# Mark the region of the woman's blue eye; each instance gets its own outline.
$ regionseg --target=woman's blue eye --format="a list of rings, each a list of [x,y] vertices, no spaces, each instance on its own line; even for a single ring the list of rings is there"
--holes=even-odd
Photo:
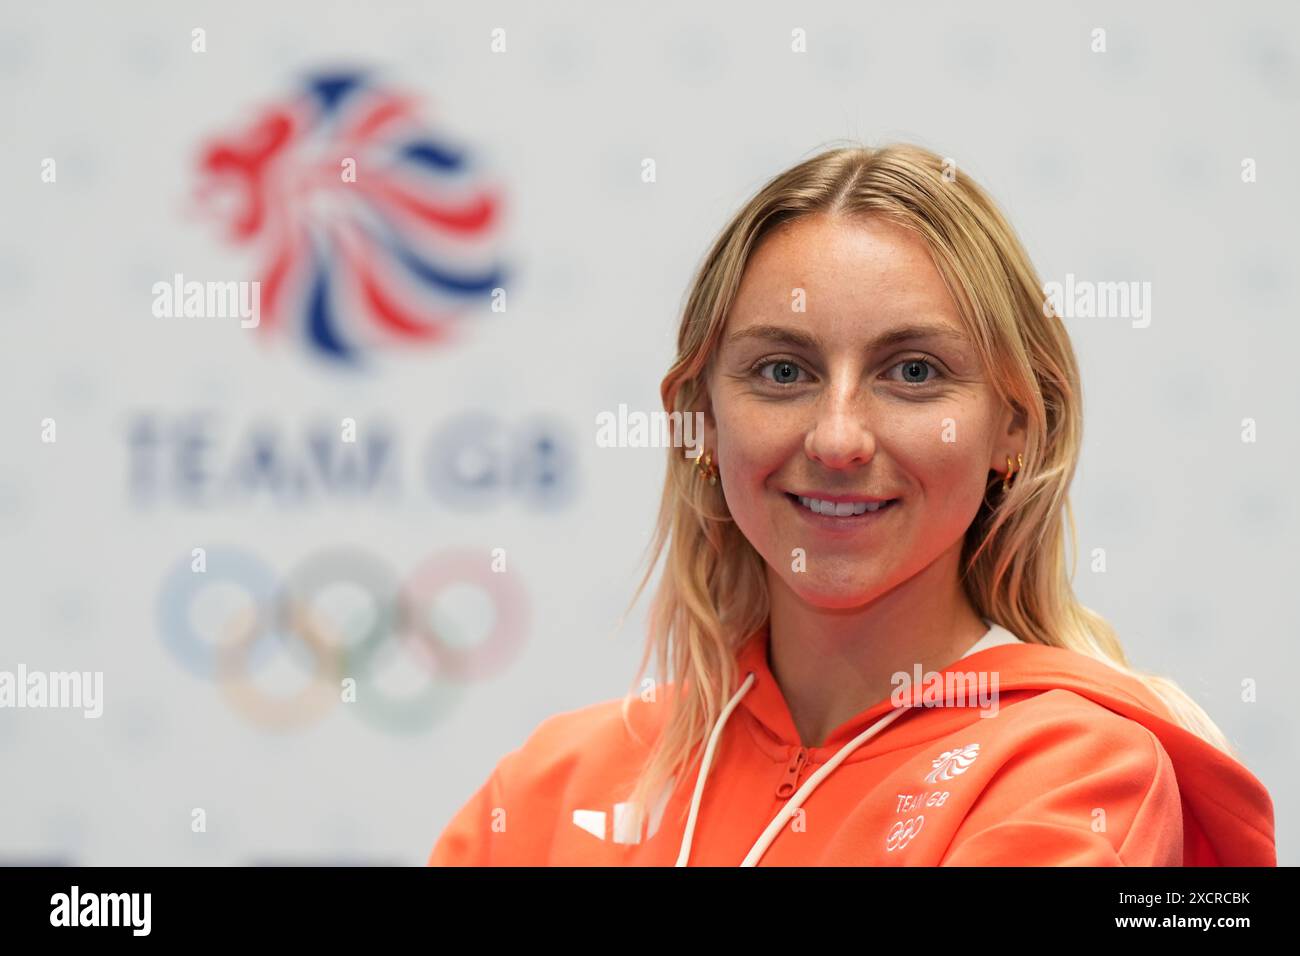
[[[928,368],[937,374],[937,369],[932,363],[927,360],[919,358],[912,358],[904,361],[893,367],[903,369],[904,378],[903,380],[909,384],[927,384],[934,376],[920,380],[906,377],[909,375],[917,372],[921,369]]]
[[[759,374],[778,385],[793,384],[797,379],[801,367],[793,362],[786,360],[777,360],[761,365],[758,370]],[[776,377],[770,378],[762,373],[769,368],[776,368]]]

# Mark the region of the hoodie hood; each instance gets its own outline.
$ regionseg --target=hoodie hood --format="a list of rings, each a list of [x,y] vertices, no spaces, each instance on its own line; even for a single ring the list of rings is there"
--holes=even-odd
[[[1098,659],[1066,649],[1024,642],[987,618],[989,631],[967,654],[938,673],[987,671],[997,674],[996,693],[1004,708],[1019,707],[1045,691],[1066,690],[1143,726],[1155,736],[1173,764],[1182,811],[1183,865],[1276,865],[1272,801],[1264,785],[1239,762],[1178,724],[1165,704],[1140,681]],[[881,700],[838,726],[820,747],[803,748],[788,706],[768,664],[769,633],[766,625],[742,646],[736,656],[742,681],[715,724],[705,752],[677,862],[685,866],[710,763],[719,738],[738,707],[753,724],[755,741],[773,757],[785,756],[793,746],[807,753],[809,764],[821,764],[759,838],[742,865],[754,865],[813,790],[842,764],[879,737],[929,739],[995,718],[981,718],[977,709],[943,698],[950,706],[933,709],[895,705],[891,699]]]
[[[630,800],[630,788],[668,719],[676,691],[608,700],[549,717],[517,749],[507,754],[445,828],[428,860],[435,865],[577,866],[959,866],[1276,866],[1273,805],[1263,785],[1239,762],[1181,727],[1161,699],[1136,678],[1084,653],[1026,642],[987,619],[989,630],[961,659],[932,674],[913,674],[911,691],[874,703],[834,729],[820,747],[804,747],[769,664],[766,626],[736,649],[740,683],[708,730],[698,770],[668,781],[647,807]]]

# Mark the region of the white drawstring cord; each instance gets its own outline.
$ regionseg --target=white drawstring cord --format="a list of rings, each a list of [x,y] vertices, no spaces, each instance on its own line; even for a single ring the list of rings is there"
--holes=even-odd
[[[913,705],[908,704],[887,714],[847,744],[805,782],[769,824],[740,865],[755,866],[784,826],[816,787],[856,749],[903,714],[911,710]],[[746,679],[720,715],[712,731],[700,769],[676,866],[683,866],[687,864],[705,781],[717,741],[731,713],[755,682],[755,672],[750,670]],[[999,644],[1024,643],[989,619],[982,618],[990,628],[983,639],[967,651],[967,657],[977,648],[981,650]]]
[[[740,688],[733,696],[716,721],[703,757],[693,796],[685,831],[675,866],[686,866],[705,782],[717,742],[731,713],[755,682],[754,672],[750,671]]]
[[[911,708],[901,707],[887,714],[843,747],[805,782],[764,830],[739,866],[746,867],[755,866],[785,825],[815,788],[847,758],[852,752]],[[697,778],[684,834],[675,866],[686,866],[690,851],[706,779],[717,743],[732,712],[756,681],[754,672],[750,671],[739,689],[724,708],[715,724],[708,741]]]
[[[887,714],[842,748],[806,781],[771,822],[753,846],[740,865],[745,868],[755,866],[789,820],[815,788],[845,759],[856,749],[893,721],[907,712],[909,708],[904,707]]]

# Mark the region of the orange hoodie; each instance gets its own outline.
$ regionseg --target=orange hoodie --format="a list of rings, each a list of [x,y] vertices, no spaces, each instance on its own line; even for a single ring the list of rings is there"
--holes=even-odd
[[[1085,654],[1020,641],[1004,628],[986,620],[990,630],[967,654],[935,676],[916,674],[904,701],[881,700],[836,728],[821,747],[802,746],[783,695],[767,664],[768,629],[755,633],[738,652],[742,684],[719,716],[706,751],[707,777],[692,771],[688,787],[673,779],[645,813],[624,800],[667,710],[664,702],[633,702],[629,717],[645,744],[628,735],[617,698],[543,720],[523,746],[506,755],[442,832],[428,859],[429,865],[581,866],[979,865],[1276,866],[1272,801],[1264,786],[1242,765],[1177,725],[1162,702],[1138,681]],[[965,694],[954,675],[966,675]]]

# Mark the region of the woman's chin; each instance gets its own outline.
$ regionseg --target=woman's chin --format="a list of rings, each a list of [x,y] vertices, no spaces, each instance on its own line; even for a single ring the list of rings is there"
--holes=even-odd
[[[793,582],[792,589],[799,599],[810,606],[826,610],[851,609],[860,607],[872,601],[881,594],[880,588],[872,586],[872,582],[859,578],[851,584],[836,584],[832,582],[821,583],[809,581],[801,581]]]

